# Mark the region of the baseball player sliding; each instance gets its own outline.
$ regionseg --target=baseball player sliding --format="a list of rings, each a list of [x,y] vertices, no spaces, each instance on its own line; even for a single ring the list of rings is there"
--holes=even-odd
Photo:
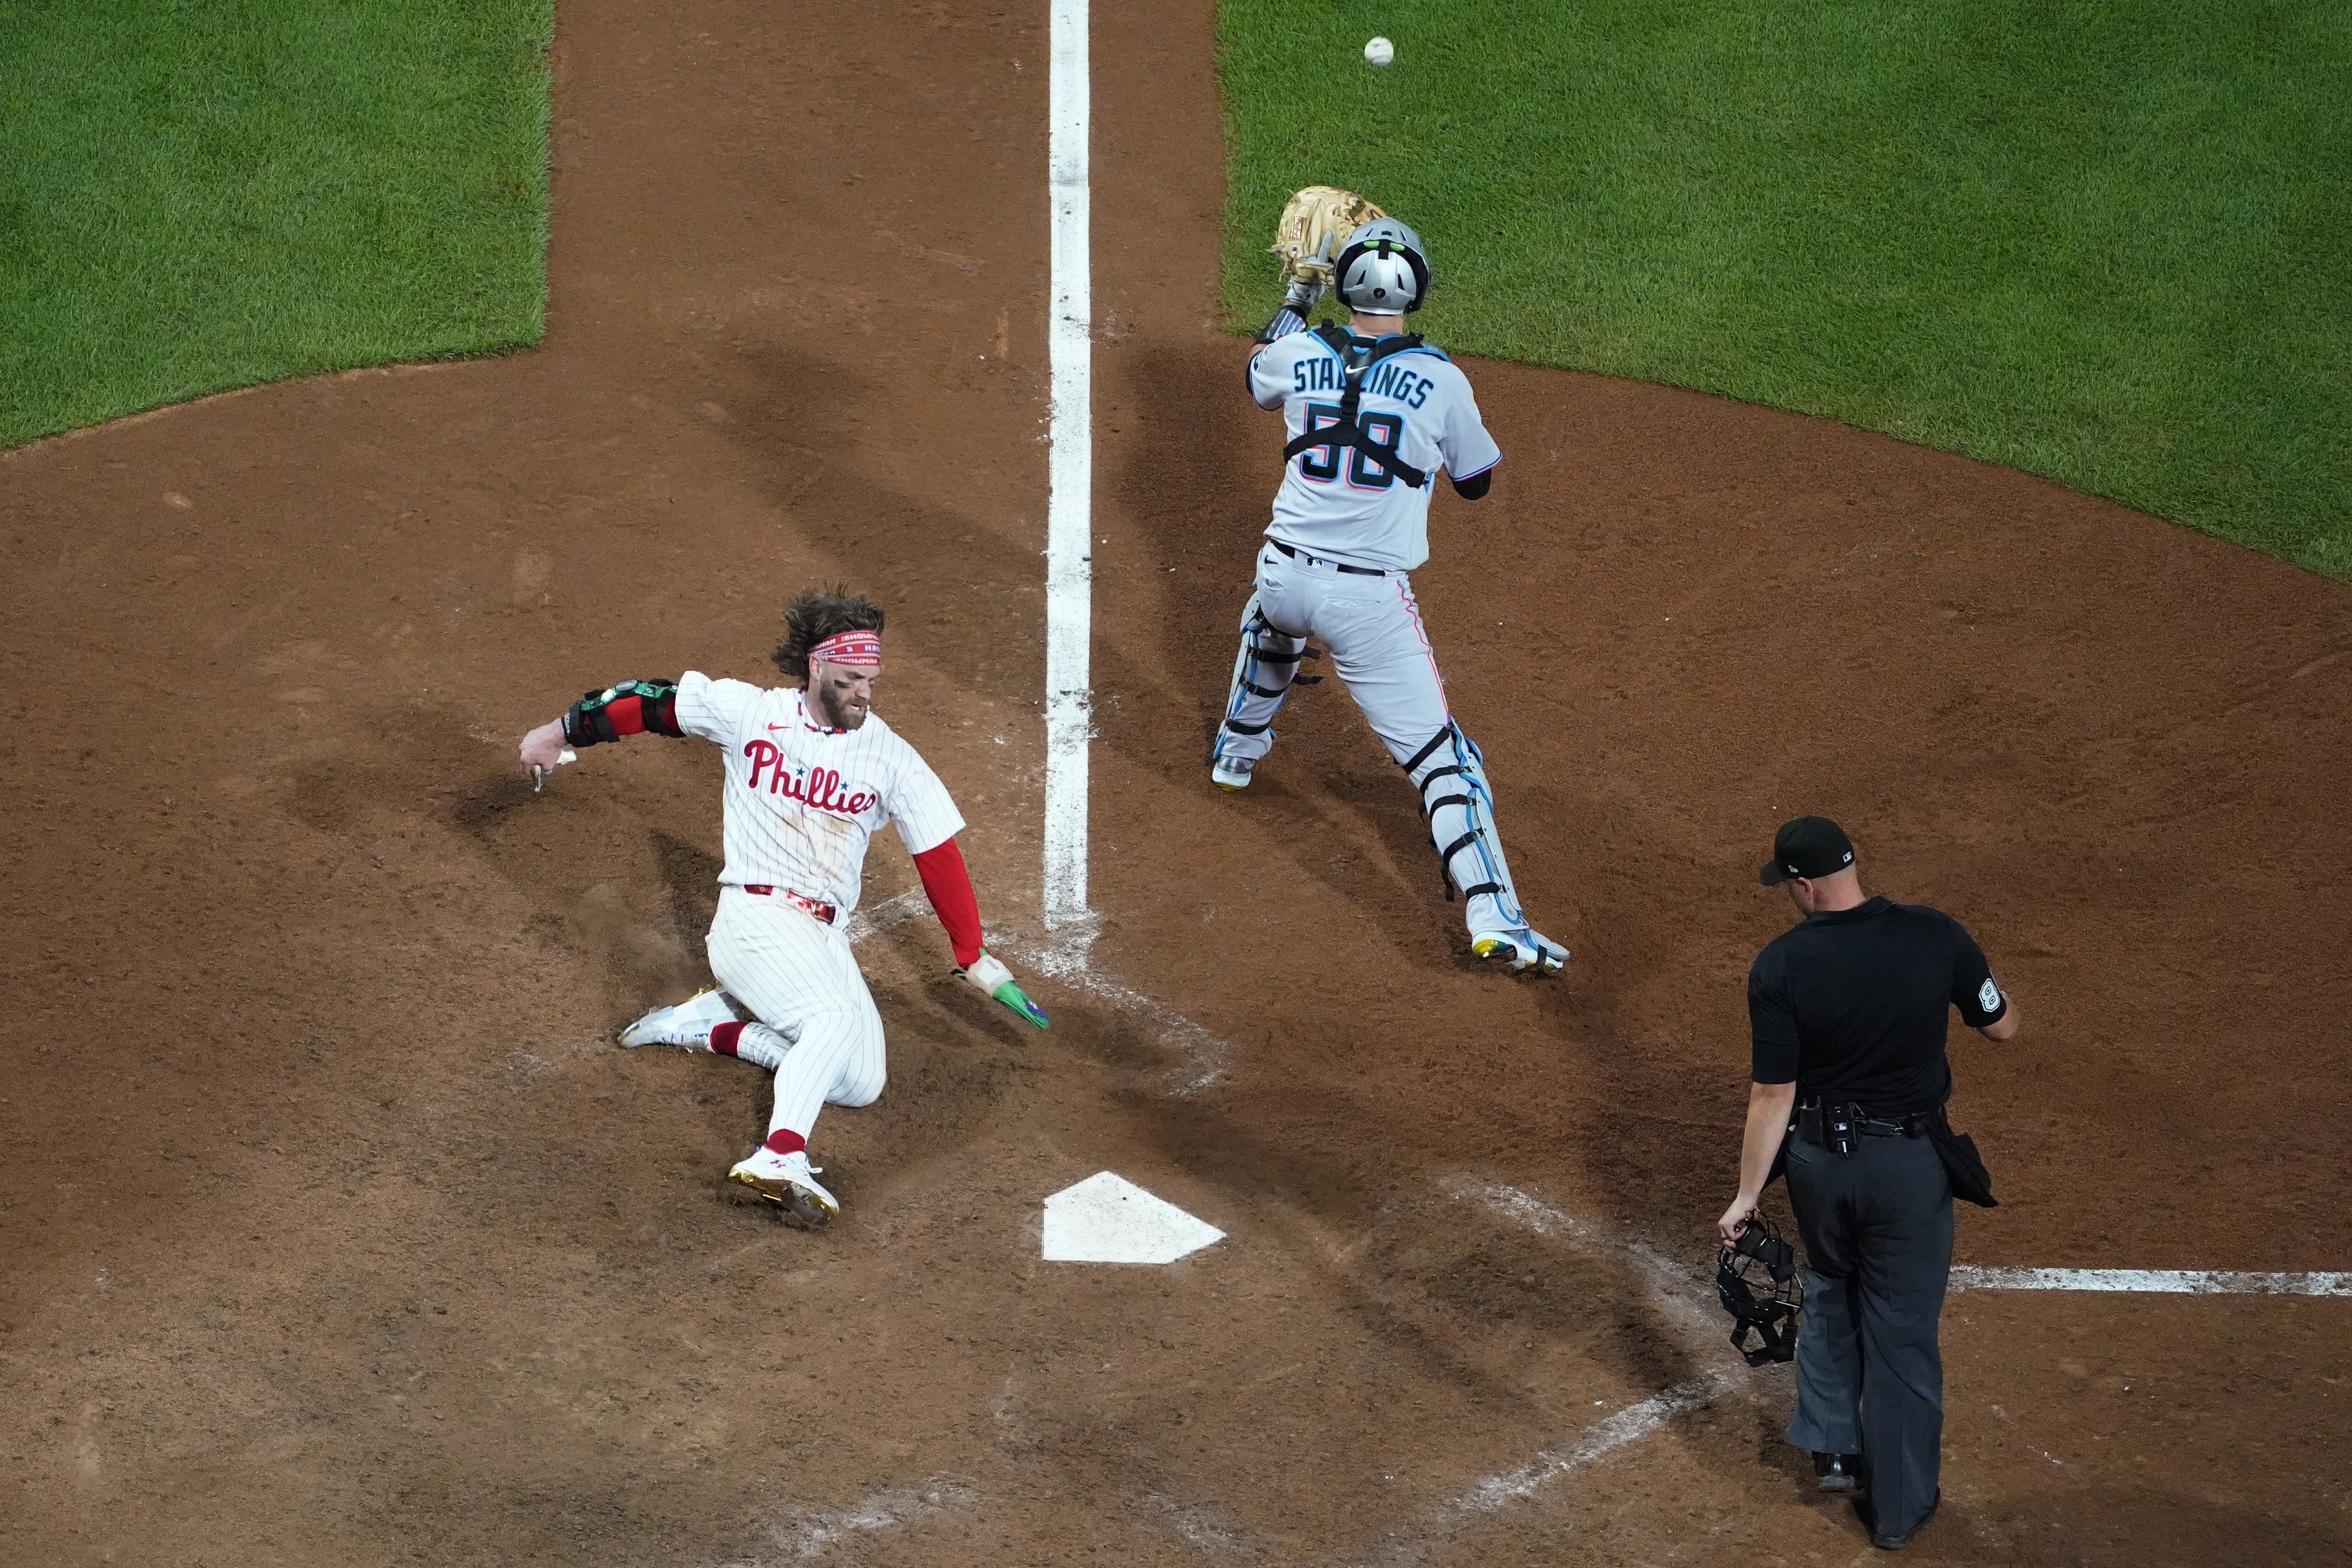
[[[1286,205],[1275,247],[1292,279],[1283,308],[1259,335],[1247,386],[1260,408],[1283,411],[1291,440],[1242,627],[1228,702],[1211,750],[1212,780],[1227,790],[1244,789],[1276,738],[1270,727],[1317,636],[1365,716],[1415,788],[1439,857],[1446,898],[1460,890],[1473,952],[1517,970],[1549,975],[1563,967],[1569,950],[1534,930],[1521,907],[1494,821],[1494,800],[1479,750],[1454,718],[1407,575],[1428,559],[1427,517],[1434,476],[1442,468],[1465,501],[1485,497],[1501,453],[1483,424],[1466,377],[1439,350],[1401,327],[1426,298],[1432,277],[1419,236],[1360,197],[1330,187],[1309,187]],[[1307,329],[1304,316],[1328,286],[1352,308],[1351,323]]]
[[[886,820],[897,828],[954,950],[958,976],[1040,1029],[1049,1021],[984,945],[977,902],[954,836],[965,824],[943,785],[919,755],[869,708],[882,666],[883,612],[866,599],[811,591],[785,609],[786,635],[772,659],[798,685],[771,689],[688,671],[677,682],[627,680],[583,699],[521,740],[520,763],[541,780],[565,752],[640,733],[699,737],[724,748],[724,863],[719,905],[706,945],[719,987],[642,1017],[620,1036],[623,1046],[667,1045],[751,1061],[775,1075],[771,1129],[761,1147],[730,1169],[729,1179],[816,1224],[838,1214],[839,1203],[815,1178],[806,1145],[823,1104],[866,1105],[878,1097],[887,1080],[883,1025],[842,927],[857,904],[867,839]],[[754,1016],[739,1019],[730,996]]]

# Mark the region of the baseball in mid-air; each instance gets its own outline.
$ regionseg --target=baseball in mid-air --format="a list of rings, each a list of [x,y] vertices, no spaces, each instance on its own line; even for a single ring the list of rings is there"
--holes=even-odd
[[[1366,45],[1363,52],[1366,62],[1376,68],[1383,68],[1391,64],[1394,57],[1394,46],[1386,37],[1374,37]]]

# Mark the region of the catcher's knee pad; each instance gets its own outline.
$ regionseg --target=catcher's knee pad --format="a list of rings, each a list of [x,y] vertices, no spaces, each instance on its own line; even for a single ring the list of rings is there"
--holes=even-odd
[[[1442,885],[1449,902],[1458,890],[1466,900],[1491,895],[1507,925],[1525,925],[1494,822],[1493,796],[1484,769],[1482,754],[1456,723],[1451,721],[1403,765],[1420,797],[1420,806],[1440,860]]]
[[[1214,761],[1224,735],[1256,736],[1269,729],[1273,716],[1294,685],[1316,683],[1321,677],[1298,675],[1301,661],[1320,657],[1319,652],[1307,646],[1307,638],[1281,632],[1266,621],[1254,594],[1244,611],[1227,706],[1210,760]]]

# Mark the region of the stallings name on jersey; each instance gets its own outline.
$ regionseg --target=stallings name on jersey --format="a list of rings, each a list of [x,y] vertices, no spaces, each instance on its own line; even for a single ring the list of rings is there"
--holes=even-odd
[[[1394,360],[1376,364],[1365,379],[1362,395],[1390,397],[1412,409],[1420,409],[1434,388],[1433,382]],[[1294,367],[1294,392],[1300,393],[1318,392],[1340,392],[1344,385],[1344,369],[1335,358],[1304,359]]]
[[[1336,562],[1388,572],[1411,571],[1428,559],[1427,524],[1432,486],[1409,484],[1353,444],[1305,448],[1286,462],[1266,534],[1276,541]],[[1423,343],[1390,353],[1366,370],[1357,422],[1370,444],[1433,478],[1441,471],[1459,482],[1493,468],[1502,455],[1483,424],[1468,379],[1439,350]],[[1259,407],[1283,410],[1288,441],[1339,423],[1345,405],[1345,365],[1339,351],[1315,332],[1298,330],[1265,346],[1250,361],[1247,385]]]
[[[763,772],[767,775],[766,793],[782,795],[814,810],[854,818],[875,805],[879,797],[868,791],[843,792],[841,773],[821,766],[811,768],[791,768],[778,746],[763,738],[754,738],[744,743],[743,751],[751,765],[745,788],[755,794],[761,791]]]

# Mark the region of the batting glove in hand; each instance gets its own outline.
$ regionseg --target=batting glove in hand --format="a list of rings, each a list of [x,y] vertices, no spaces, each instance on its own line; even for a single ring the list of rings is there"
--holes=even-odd
[[[955,975],[1032,1025],[1042,1030],[1050,1028],[1049,1016],[1024,993],[1001,961],[984,950],[970,967],[955,969]]]

